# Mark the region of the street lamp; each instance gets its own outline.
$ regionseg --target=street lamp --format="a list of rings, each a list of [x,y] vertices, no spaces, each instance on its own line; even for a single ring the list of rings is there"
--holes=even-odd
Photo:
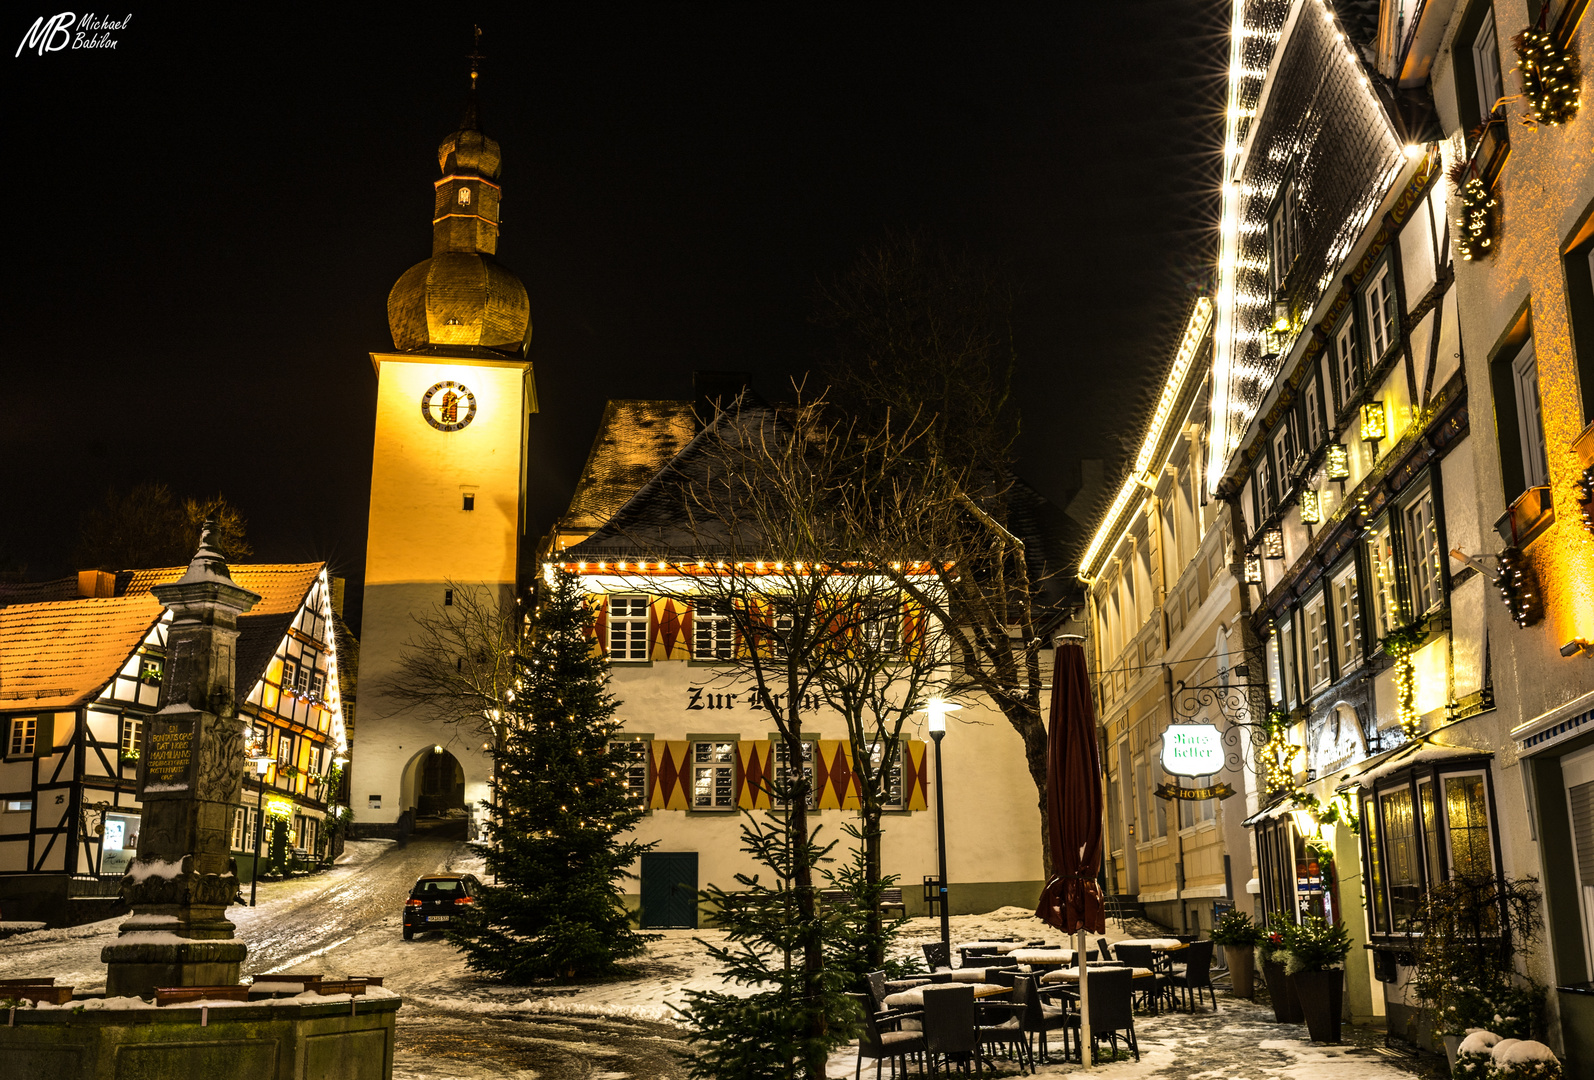
[[[266,756],[262,756],[249,759],[255,768],[257,776],[257,813],[251,880],[250,906],[254,908],[256,904],[258,877],[258,868],[260,857],[263,826],[263,798],[265,783],[265,777],[274,759]]]
[[[939,885],[941,925],[941,940],[948,967],[951,963],[948,899],[948,882],[944,817],[944,789],[942,771],[941,742],[946,733],[946,713],[961,709],[960,705],[948,702],[940,698],[932,698],[927,702],[925,711],[928,718],[928,731],[935,745],[935,769],[939,866]]]

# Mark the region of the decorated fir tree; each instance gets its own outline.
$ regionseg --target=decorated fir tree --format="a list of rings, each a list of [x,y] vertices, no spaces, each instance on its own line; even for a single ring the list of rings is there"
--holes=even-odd
[[[476,918],[450,934],[465,949],[468,967],[515,983],[550,978],[563,981],[613,972],[619,961],[640,954],[651,937],[633,930],[623,904],[621,884],[627,868],[648,846],[625,837],[644,810],[625,787],[623,751],[612,741],[620,726],[614,715],[618,703],[608,692],[607,662],[593,652],[587,632],[591,618],[574,577],[559,573],[536,606],[517,663],[517,685],[505,707],[506,737],[496,756],[496,813],[488,828],[488,842],[479,846],[495,884],[483,890]]]

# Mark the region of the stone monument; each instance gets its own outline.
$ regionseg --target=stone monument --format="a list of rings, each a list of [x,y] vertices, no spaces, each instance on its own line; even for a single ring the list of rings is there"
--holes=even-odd
[[[151,996],[156,988],[237,983],[247,946],[233,939],[234,924],[224,917],[238,890],[236,867],[229,850],[230,817],[240,799],[244,761],[243,723],[238,716],[235,693],[238,617],[259,601],[260,596],[233,584],[224,557],[212,546],[215,524],[207,521],[197,551],[182,578],[151,590],[172,613],[160,709],[146,722],[140,756],[139,795],[143,809],[137,854],[122,882],[121,894],[134,912],[119,928],[119,940],[103,949],[108,996]]]

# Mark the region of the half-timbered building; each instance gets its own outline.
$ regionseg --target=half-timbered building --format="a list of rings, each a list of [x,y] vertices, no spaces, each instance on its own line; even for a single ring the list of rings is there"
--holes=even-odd
[[[0,730],[5,742],[0,768],[0,910],[9,918],[63,923],[112,915],[120,880],[137,847],[141,808],[135,795],[146,718],[159,707],[169,614],[153,596],[150,587],[181,577],[179,567],[114,573],[91,571],[57,581],[9,589],[0,602]],[[340,705],[332,581],[322,563],[233,566],[233,580],[262,598],[240,621],[236,710],[246,721],[250,757],[241,804],[235,812],[230,841],[244,874],[251,872],[259,814],[283,819],[291,847],[311,857],[325,848],[325,828],[347,748]]]

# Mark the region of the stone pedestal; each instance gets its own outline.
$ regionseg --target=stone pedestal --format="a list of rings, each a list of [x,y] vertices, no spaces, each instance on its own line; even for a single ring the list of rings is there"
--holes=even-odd
[[[172,612],[160,709],[145,723],[140,758],[139,795],[143,805],[138,852],[123,881],[122,896],[135,913],[120,928],[119,940],[103,949],[110,995],[149,997],[157,987],[236,984],[246,947],[232,940],[234,927],[224,914],[238,893],[237,870],[228,850],[231,810],[240,798],[244,765],[243,724],[237,715],[235,658],[239,615],[250,609],[260,597],[232,583],[224,558],[210,546],[211,527],[208,522],[197,553],[182,578],[151,590]]]

